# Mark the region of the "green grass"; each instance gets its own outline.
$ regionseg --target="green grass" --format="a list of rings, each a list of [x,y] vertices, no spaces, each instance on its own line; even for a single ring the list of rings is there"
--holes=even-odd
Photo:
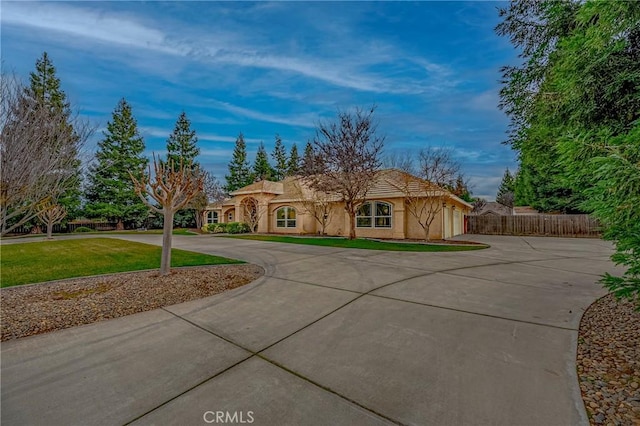
[[[138,235],[143,234],[159,235],[163,234],[163,229],[151,229],[142,231],[134,230],[110,231],[99,231],[83,232],[61,233],[53,233],[53,236],[84,235]],[[184,235],[188,236],[201,235],[186,228],[175,228],[172,233],[174,235]],[[46,237],[46,231],[43,231],[43,233],[22,235],[7,237],[2,237],[13,239]]]
[[[83,239],[49,241],[11,244],[0,246],[0,286],[4,287],[76,277],[121,272],[160,268],[161,247],[140,243],[107,238],[89,238]],[[172,249],[172,267],[224,264],[245,263],[241,261],[176,249]]]
[[[362,239],[349,240],[345,238],[300,237],[273,235],[225,235],[221,237],[274,242],[323,246],[346,248],[353,248],[373,250],[401,251],[422,252],[439,252],[462,251],[475,250],[487,248],[489,246],[483,245],[458,245],[391,242]]]
[[[85,234],[163,234],[163,229],[152,229],[150,230],[139,231],[135,230],[115,231],[96,231],[89,233]],[[186,235],[188,236],[199,235],[198,233],[190,231],[189,229],[183,228],[175,228],[172,233],[174,235]]]

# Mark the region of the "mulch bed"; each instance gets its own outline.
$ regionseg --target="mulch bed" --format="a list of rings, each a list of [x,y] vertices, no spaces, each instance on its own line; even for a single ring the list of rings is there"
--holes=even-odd
[[[162,277],[155,271],[135,272],[74,279],[33,285],[4,288],[0,290],[0,328],[2,341],[40,334],[141,312],[209,296],[244,285],[262,276],[265,270],[255,265],[224,265],[204,267],[173,269],[170,275]]]
[[[580,327],[577,357],[577,368],[582,395],[591,425],[640,425],[640,313],[631,301],[617,301],[613,295],[607,295],[591,305],[582,318]]]

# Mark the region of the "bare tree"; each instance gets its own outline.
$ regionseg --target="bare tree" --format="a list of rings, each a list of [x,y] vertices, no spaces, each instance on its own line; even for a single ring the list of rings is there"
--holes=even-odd
[[[473,206],[472,213],[476,214],[480,212],[486,206],[487,202],[484,198],[476,198],[472,204]]]
[[[204,225],[204,214],[208,205],[224,199],[226,195],[219,181],[212,175],[208,172],[203,172],[204,176],[203,191],[194,198],[188,206],[195,209],[196,228],[201,229]]]
[[[259,223],[264,215],[266,211],[266,207],[259,202],[256,198],[248,197],[243,199],[241,203],[241,209],[242,219],[249,227],[252,233],[257,231]]]
[[[58,109],[48,108],[37,99],[30,96],[21,83],[14,78],[2,75],[0,82],[0,148],[1,166],[0,189],[0,235],[5,235],[37,216],[47,202],[56,203],[57,198],[75,183],[76,153],[80,150],[92,132],[92,128],[77,117],[70,119],[67,113]]]
[[[406,209],[423,229],[426,241],[429,241],[430,229],[436,218],[439,217],[444,205],[452,194],[444,188],[452,185],[460,174],[460,165],[453,159],[452,150],[447,148],[426,147],[418,153],[417,177],[407,172],[402,172],[399,180],[392,180],[388,182],[404,194]]]
[[[326,235],[326,228],[330,223],[333,216],[331,214],[332,204],[336,202],[336,197],[324,192],[311,189],[304,186],[299,182],[294,182],[294,192],[298,201],[300,202],[304,211],[313,217],[320,226],[320,235]]]
[[[415,173],[415,162],[414,157],[411,152],[394,151],[385,155],[382,161],[382,164],[385,169],[395,169],[404,171],[411,174]]]
[[[47,228],[47,239],[52,239],[52,233],[54,225],[61,222],[67,214],[67,210],[64,206],[50,202],[45,202],[47,203],[42,204],[39,210],[38,214],[38,218],[44,223]]]
[[[335,193],[339,197],[339,201],[344,202],[344,207],[349,217],[349,239],[355,239],[355,214],[360,204],[365,200],[367,193],[373,184],[376,173],[380,166],[380,154],[383,147],[385,137],[376,134],[377,126],[373,119],[375,105],[367,110],[356,108],[354,112],[340,111],[336,121],[319,124],[314,141],[314,156],[313,167],[303,167],[303,173],[310,187],[316,191],[326,193]]]
[[[154,153],[153,160],[154,174],[151,178],[151,166],[149,166],[148,173],[141,173],[142,178],[138,179],[130,173],[137,194],[148,207],[153,211],[164,216],[163,229],[163,241],[160,271],[160,275],[168,275],[170,271],[173,220],[175,212],[183,208],[196,196],[203,191],[204,177],[198,167],[194,168],[189,164],[180,163],[177,168],[171,160],[165,163],[156,158]],[[149,197],[162,207],[157,207],[148,198]]]

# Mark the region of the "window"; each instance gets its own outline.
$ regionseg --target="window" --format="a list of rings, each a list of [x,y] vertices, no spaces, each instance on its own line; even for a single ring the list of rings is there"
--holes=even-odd
[[[228,213],[228,222],[233,222],[233,212],[229,212],[231,213]]]
[[[376,201],[374,202],[369,202],[362,204],[356,213],[356,226],[359,228],[391,228],[391,222],[392,208],[391,204],[384,202]]]
[[[292,207],[280,207],[276,212],[276,226],[279,228],[296,228],[296,210]]]
[[[213,211],[209,211],[207,214],[207,223],[209,224],[214,223],[218,223],[219,221],[218,216],[218,212]]]

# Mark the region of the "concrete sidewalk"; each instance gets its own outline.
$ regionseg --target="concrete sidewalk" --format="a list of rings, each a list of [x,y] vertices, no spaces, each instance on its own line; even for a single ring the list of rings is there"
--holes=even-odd
[[[606,292],[596,282],[602,272],[617,272],[609,259],[611,245],[596,239],[576,239],[464,236],[493,245],[490,249],[470,252],[438,253],[382,252],[272,243],[204,236],[174,237],[174,247],[243,259],[264,266],[266,275],[254,283],[217,296],[77,328],[3,343],[1,350],[1,419],[3,425],[171,424],[178,425],[249,423],[260,425],[400,424],[471,425],[563,425],[588,424],[575,373],[575,350],[580,318],[587,306]],[[119,236],[121,238],[160,245],[161,235]]]

